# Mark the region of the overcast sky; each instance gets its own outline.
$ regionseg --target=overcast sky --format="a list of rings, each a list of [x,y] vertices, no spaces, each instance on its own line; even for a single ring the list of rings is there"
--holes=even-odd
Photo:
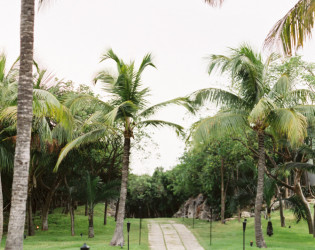
[[[55,73],[57,77],[73,81],[78,84],[91,84],[93,77],[97,71],[110,65],[99,62],[100,57],[108,48],[112,48],[119,56],[127,61],[133,59],[139,62],[146,53],[152,52],[157,69],[148,69],[143,76],[144,85],[151,87],[152,93],[150,100],[152,104],[176,97],[186,95],[198,89],[213,86],[219,87],[228,84],[215,77],[209,77],[206,72],[207,62],[206,57],[211,54],[219,54],[226,53],[229,47],[236,47],[246,41],[259,51],[262,47],[263,41],[271,28],[298,0],[226,0],[221,8],[213,8],[205,4],[203,0],[55,0],[51,0],[49,5],[44,6],[36,15],[35,32],[35,59],[44,67]],[[168,169],[176,165],[184,150],[184,142],[176,137],[175,133],[167,129],[152,131],[156,146],[147,143],[146,152],[133,152],[131,167],[133,173],[152,173],[156,167],[161,166]],[[1,25],[0,40],[0,48],[7,53],[9,66],[19,55],[19,26],[20,0],[0,0],[0,21]],[[187,115],[181,109],[172,108],[162,112],[159,118],[182,124],[188,127],[191,122],[197,119]],[[304,60],[315,61],[315,50],[314,41],[309,41],[299,53],[305,55]]]

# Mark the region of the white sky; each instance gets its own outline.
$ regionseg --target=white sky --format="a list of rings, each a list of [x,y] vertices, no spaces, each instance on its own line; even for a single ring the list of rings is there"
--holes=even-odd
[[[91,84],[93,77],[97,71],[109,65],[99,63],[100,57],[108,48],[112,48],[120,57],[126,60],[135,59],[139,62],[147,52],[152,52],[157,70],[149,69],[144,73],[143,80],[145,86],[149,86],[153,92],[150,100],[153,104],[169,99],[188,94],[198,89],[226,84],[213,77],[209,77],[206,72],[207,62],[204,58],[211,54],[221,54],[227,52],[227,47],[236,47],[244,42],[251,44],[254,48],[261,49],[263,41],[271,28],[298,0],[227,0],[221,8],[213,8],[205,4],[203,0],[54,0],[50,4],[41,9],[36,17],[35,32],[35,58],[44,67],[55,73],[57,77],[72,80],[76,83]],[[184,150],[184,142],[176,137],[175,133],[167,129],[154,130],[154,137],[158,147],[147,145],[147,152],[133,153],[131,165],[133,173],[152,173],[156,167],[161,166],[168,169],[176,165]],[[8,57],[9,65],[19,56],[19,26],[20,0],[0,0],[0,21],[2,25],[0,35],[0,49],[4,50]],[[182,124],[188,127],[191,122],[197,119],[186,115],[184,111],[174,108],[162,112],[159,118]],[[300,53],[305,55],[304,60],[315,61],[315,52],[314,41],[310,41]]]

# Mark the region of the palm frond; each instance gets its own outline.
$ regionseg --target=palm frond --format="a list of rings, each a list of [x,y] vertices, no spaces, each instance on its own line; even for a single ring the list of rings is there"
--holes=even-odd
[[[194,133],[193,134],[193,142],[196,147],[209,145],[208,144],[211,140],[221,138],[226,136],[230,134],[238,134],[242,132],[244,128],[249,127],[248,123],[246,119],[246,115],[236,111],[232,110],[231,111],[219,112],[217,115],[203,119],[197,125]]]
[[[139,114],[139,117],[147,118],[147,117],[152,115],[156,113],[160,109],[170,105],[177,105],[185,107],[189,112],[194,113],[195,111],[192,105],[191,106],[191,101],[186,97],[181,97],[177,98],[160,103],[152,106],[143,111]]]
[[[80,147],[81,145],[96,141],[103,137],[108,133],[110,133],[110,129],[106,128],[102,128],[100,129],[94,130],[85,134],[80,136],[74,140],[68,143],[61,151],[58,158],[57,162],[55,166],[54,171],[57,171],[62,161],[72,149]]]
[[[299,0],[297,4],[282,18],[276,23],[267,36],[264,43],[264,48],[270,48],[274,46],[283,51],[287,55],[292,55],[299,47],[303,47],[305,39],[312,37],[311,36],[314,23],[315,7],[315,0]]]
[[[286,135],[289,140],[292,146],[294,147],[298,146],[302,144],[307,134],[307,120],[305,116],[298,112],[294,109],[288,109],[280,108],[282,109],[277,109],[273,110],[268,120],[276,132],[277,132],[281,135]]]
[[[183,130],[185,129],[181,126],[177,124],[170,122],[159,120],[144,120],[146,121],[141,121],[136,125],[139,126],[145,126],[162,127],[167,127],[175,129],[177,135],[181,135],[184,136],[185,134]]]
[[[232,92],[221,89],[213,88],[205,88],[207,89],[202,89],[194,92],[190,95],[190,99],[197,105],[203,105],[205,101],[208,101],[216,104],[217,105],[221,105],[231,107],[236,107],[243,108],[246,104],[244,100],[236,94],[232,93]]]
[[[252,123],[256,124],[263,121],[268,117],[272,110],[274,110],[276,107],[272,100],[266,97],[263,98],[262,97],[256,105],[255,105],[250,114],[248,119],[250,123]]]

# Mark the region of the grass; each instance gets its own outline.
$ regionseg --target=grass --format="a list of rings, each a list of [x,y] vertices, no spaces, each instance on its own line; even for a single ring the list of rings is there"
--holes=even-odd
[[[104,250],[109,249],[120,249],[120,247],[115,247],[108,246],[113,235],[115,228],[114,218],[108,216],[108,222],[106,226],[103,225],[103,216],[104,206],[100,204],[95,207],[94,218],[94,225],[95,237],[90,239],[87,237],[88,233],[88,220],[87,216],[84,216],[84,207],[79,207],[75,212],[75,236],[71,236],[70,225],[70,216],[60,213],[61,209],[56,209],[53,214],[49,214],[49,230],[45,231],[37,230],[34,236],[27,237],[24,241],[24,245],[23,249],[27,250],[58,249],[78,250],[85,243],[90,246],[91,250],[95,250],[100,249]],[[125,239],[125,245],[124,249],[127,249],[127,234],[126,225],[127,221],[131,221],[130,238],[130,249],[134,249],[145,250],[149,249],[148,244],[148,228],[145,220],[142,221],[141,244],[139,247],[139,219],[126,219],[124,227]],[[35,225],[41,225],[40,222],[39,217],[35,217]],[[2,242],[1,246],[4,247],[4,239]],[[83,234],[82,239],[79,233]]]
[[[95,207],[94,229],[95,227],[95,237],[91,239],[87,238],[88,226],[88,221],[86,216],[84,216],[84,207],[80,207],[75,212],[75,228],[76,236],[70,236],[70,216],[62,214],[60,209],[56,209],[53,214],[49,215],[49,231],[36,231],[36,236],[28,237],[24,240],[24,249],[28,250],[33,249],[39,250],[44,249],[79,249],[85,241],[93,250],[100,249],[120,249],[120,247],[111,247],[109,244],[115,228],[115,223],[113,218],[109,216],[107,225],[103,226],[103,205],[101,204]],[[206,249],[218,249],[222,250],[237,249],[242,249],[243,239],[242,223],[240,223],[236,220],[228,221],[224,226],[218,222],[213,222],[212,233],[212,244],[210,248],[210,233],[209,222],[196,220],[193,229],[192,224],[192,219],[172,218],[160,218],[155,220],[160,223],[166,223],[170,220],[185,224],[193,233],[202,246]],[[308,234],[308,228],[306,222],[302,221],[296,224],[293,214],[289,210],[285,211],[286,223],[287,228],[280,228],[279,211],[272,213],[272,219],[274,234],[271,238],[266,235],[267,220],[262,219],[263,225],[263,230],[268,249],[277,250],[292,249],[297,250],[306,250],[315,249],[315,240],[312,236]],[[149,249],[148,244],[148,220],[143,220],[142,223],[141,245],[139,247],[139,219],[126,219],[124,222],[131,221],[130,240],[130,249],[144,250]],[[255,247],[254,222],[254,218],[249,218],[247,223],[246,232],[246,249],[251,249],[249,245],[250,241],[254,241]],[[39,217],[35,217],[35,225],[40,225]],[[126,222],[124,226],[125,236],[125,241],[127,244]],[[1,247],[6,244],[2,241]],[[128,249],[126,244],[123,249]],[[82,239],[79,233],[83,234]]]
[[[272,212],[272,221],[274,234],[270,237],[266,235],[267,221],[262,218],[264,236],[268,249],[277,250],[285,250],[289,249],[300,250],[306,250],[315,249],[315,238],[311,235],[308,234],[308,227],[306,222],[302,221],[297,224],[293,215],[289,210],[285,211],[286,225],[285,229],[280,227],[280,220],[279,211]],[[192,231],[201,245],[206,249],[223,249],[229,250],[242,249],[243,245],[243,237],[242,220],[240,223],[236,220],[229,221],[224,224],[220,224],[220,222],[213,222],[212,227],[212,244],[210,248],[210,223],[205,221],[195,220],[194,229],[192,226],[192,219],[183,219],[179,218],[174,220],[178,222],[183,223]],[[246,249],[250,249],[250,241],[252,240],[254,243],[253,249],[255,245],[254,218],[248,218],[247,220],[245,244]],[[288,228],[290,224],[291,228]]]

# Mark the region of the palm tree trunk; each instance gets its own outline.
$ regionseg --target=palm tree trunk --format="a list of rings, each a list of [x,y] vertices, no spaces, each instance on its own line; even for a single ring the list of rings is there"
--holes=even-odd
[[[93,217],[93,207],[90,207],[89,210],[88,215],[89,225],[88,234],[88,238],[93,238],[94,236],[94,232]]]
[[[257,247],[261,248],[265,248],[267,247],[263,236],[261,220],[261,211],[263,199],[264,174],[265,163],[265,159],[264,138],[264,132],[260,130],[259,132],[258,130],[258,145],[259,149],[258,170],[258,177],[257,190],[255,204],[255,231],[256,243]]]
[[[130,144],[130,137],[125,135],[128,133],[125,133],[124,148],[123,158],[122,177],[120,196],[119,203],[118,213],[115,231],[112,239],[110,245],[115,246],[122,246],[124,243],[123,229],[123,225],[125,213],[125,205],[127,193],[128,171],[129,166]]]
[[[14,169],[11,204],[8,231],[5,250],[18,250],[23,249],[23,240],[26,206],[27,194],[28,176],[29,172],[30,152],[31,131],[32,119],[33,81],[32,75],[33,57],[34,25],[34,0],[22,0],[21,5],[20,36],[20,67],[19,74],[18,97],[17,126],[17,138],[15,150]]]
[[[2,189],[1,174],[1,169],[0,172],[0,244],[1,246],[1,242],[3,234],[3,198]]]
[[[108,202],[106,199],[105,203],[104,212],[104,225],[108,224],[107,223],[107,214]]]
[[[224,224],[225,219],[224,215],[225,217],[225,198],[224,181],[224,161],[222,157],[221,158],[221,224]]]

